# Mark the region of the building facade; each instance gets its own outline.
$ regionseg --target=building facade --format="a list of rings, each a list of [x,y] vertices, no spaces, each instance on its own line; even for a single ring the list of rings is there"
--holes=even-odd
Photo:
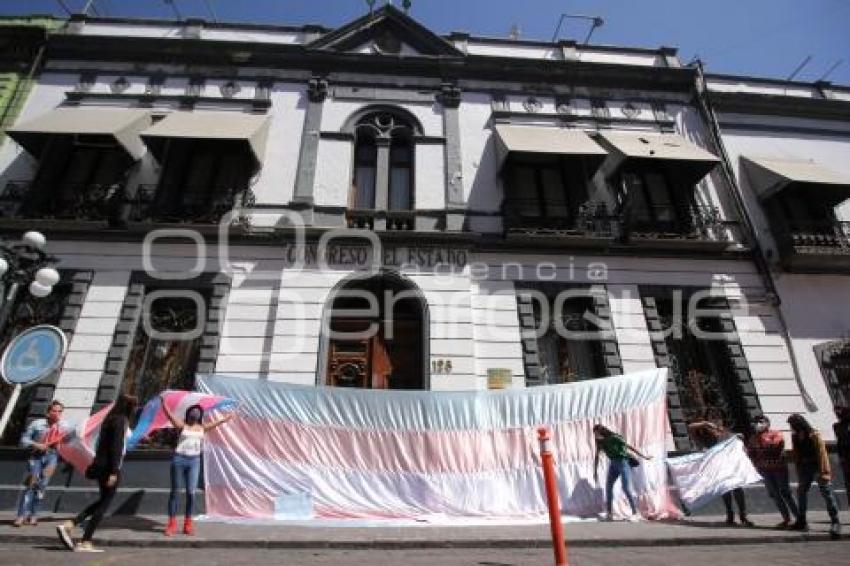
[[[797,116],[797,94],[754,93],[745,79],[703,76],[699,68],[682,65],[673,48],[642,49],[434,34],[390,5],[339,28],[259,26],[74,17],[48,37],[42,70],[0,156],[0,229],[10,237],[33,226],[47,233],[66,285],[43,320],[58,324],[69,334],[69,351],[61,371],[33,391],[28,414],[39,414],[53,397],[64,401],[69,418],[83,417],[126,391],[147,398],[166,388],[192,388],[197,372],[317,386],[443,390],[527,387],[597,378],[661,366],[669,368],[670,449],[690,450],[686,424],[697,418],[719,418],[741,432],[754,414],[765,412],[781,425],[790,412],[804,412],[830,436],[833,403],[848,394],[839,343],[849,327],[838,306],[845,294],[846,230],[827,255],[799,251],[773,232],[774,207],[751,182],[742,162],[797,156],[836,165],[824,205],[836,205],[847,186],[848,92],[838,89],[802,105],[811,115]]]

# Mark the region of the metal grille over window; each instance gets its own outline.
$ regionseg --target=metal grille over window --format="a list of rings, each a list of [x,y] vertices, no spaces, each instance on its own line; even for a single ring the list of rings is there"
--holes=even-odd
[[[657,366],[670,368],[668,402],[672,430],[678,450],[690,448],[686,425],[691,422],[708,419],[719,421],[732,430],[746,433],[751,418],[759,409],[748,366],[726,300],[718,297],[708,297],[696,303],[702,312],[699,318],[691,317],[688,310],[693,290],[685,291],[642,290],[642,299]]]
[[[581,289],[543,284],[529,285],[517,291],[518,310],[528,385],[567,383],[622,373],[621,363],[615,340],[611,331],[607,298],[603,298],[604,293],[591,289]]]

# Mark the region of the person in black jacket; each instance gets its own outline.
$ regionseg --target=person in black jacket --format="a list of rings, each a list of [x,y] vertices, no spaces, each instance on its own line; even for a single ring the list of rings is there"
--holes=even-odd
[[[101,425],[94,461],[86,471],[86,476],[97,481],[99,489],[99,499],[87,507],[73,519],[57,527],[59,538],[68,549],[79,552],[101,552],[102,550],[94,548],[91,541],[94,533],[107,510],[118,488],[125,449],[125,443],[129,427],[130,419],[136,410],[138,402],[136,397],[128,395],[121,395],[107,415]],[[75,545],[72,536],[73,529],[87,518],[89,519],[81,541]]]

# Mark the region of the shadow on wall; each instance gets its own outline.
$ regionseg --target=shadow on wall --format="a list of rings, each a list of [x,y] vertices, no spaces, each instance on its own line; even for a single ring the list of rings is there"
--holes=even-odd
[[[498,174],[495,144],[495,135],[492,124],[483,131],[482,135],[489,132],[489,136],[484,146],[479,159],[475,168],[475,175],[472,181],[468,202],[469,209],[473,211],[499,212],[504,198],[504,193],[502,180]]]

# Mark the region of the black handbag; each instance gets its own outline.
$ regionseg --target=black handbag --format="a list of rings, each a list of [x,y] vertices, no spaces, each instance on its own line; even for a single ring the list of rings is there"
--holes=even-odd
[[[640,465],[640,463],[639,459],[633,456],[629,456],[627,459],[629,466],[634,468]]]

